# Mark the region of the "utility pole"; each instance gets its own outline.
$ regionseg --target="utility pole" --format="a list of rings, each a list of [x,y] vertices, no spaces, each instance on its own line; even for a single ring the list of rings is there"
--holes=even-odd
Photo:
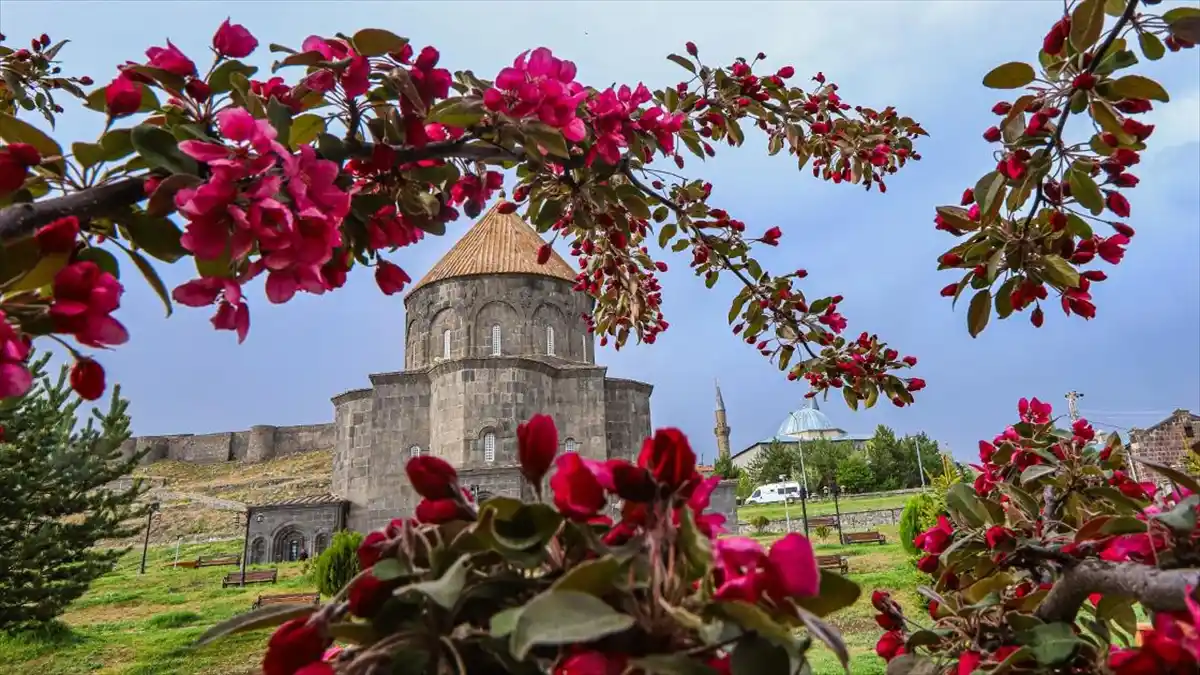
[[[1069,415],[1072,421],[1073,422],[1079,419],[1078,404],[1077,406],[1078,399],[1082,398],[1085,395],[1073,390],[1064,395],[1068,403],[1068,409]]]

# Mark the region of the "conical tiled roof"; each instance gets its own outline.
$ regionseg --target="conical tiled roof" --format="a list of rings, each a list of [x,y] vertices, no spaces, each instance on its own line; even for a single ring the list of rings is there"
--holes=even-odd
[[[501,274],[526,274],[547,276],[573,282],[577,274],[554,250],[545,264],[539,266],[537,259],[538,250],[545,242],[534,229],[515,214],[502,214],[497,209],[498,204],[490,208],[429,271],[410,289],[411,293],[424,286],[444,279],[467,276]]]

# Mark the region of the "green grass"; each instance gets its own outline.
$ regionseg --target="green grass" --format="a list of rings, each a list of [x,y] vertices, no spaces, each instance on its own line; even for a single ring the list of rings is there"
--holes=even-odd
[[[207,627],[249,609],[259,594],[316,591],[303,576],[303,563],[279,565],[279,584],[221,589],[221,577],[237,568],[171,569],[175,546],[151,547],[146,575],[139,575],[140,549],[123,556],[114,572],[99,579],[57,622],[34,634],[0,637],[0,671],[44,675],[257,675],[267,631],[235,635],[194,651],[188,647]],[[850,577],[864,589],[859,602],[829,618],[831,623],[841,630],[852,654],[851,672],[857,675],[883,675],[885,665],[872,651],[881,631],[874,622],[869,593],[876,589],[888,590],[915,615],[921,606],[915,590],[919,578],[897,543],[896,526],[879,528],[892,544],[846,546],[814,540],[817,553],[849,555]],[[832,652],[818,644],[810,652],[814,675],[833,675],[843,672]],[[237,542],[184,546],[180,558],[236,552]],[[775,535],[759,538],[767,545]]]
[[[902,508],[912,494],[869,497],[850,497],[839,499],[840,512],[850,512]],[[801,516],[801,504],[797,502],[785,507],[783,503],[764,505],[738,506],[738,520],[748,522],[757,516],[765,516],[770,520],[785,519],[785,512],[793,519],[799,520]],[[808,517],[832,515],[836,512],[833,499],[822,499],[818,501],[809,500],[806,504]]]

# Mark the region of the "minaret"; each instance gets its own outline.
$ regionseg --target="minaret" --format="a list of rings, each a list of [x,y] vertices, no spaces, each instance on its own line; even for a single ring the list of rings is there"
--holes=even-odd
[[[719,458],[727,458],[730,454],[730,428],[727,424],[726,412],[719,384],[714,380],[716,389],[715,426],[714,431],[716,438]]]

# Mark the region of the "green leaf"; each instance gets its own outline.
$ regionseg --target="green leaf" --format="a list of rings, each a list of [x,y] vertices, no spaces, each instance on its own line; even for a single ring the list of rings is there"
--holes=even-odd
[[[677,232],[677,226],[673,223],[668,223],[662,227],[659,233],[658,242],[660,248],[666,248],[667,244],[673,239]],[[665,209],[665,207],[660,207],[660,209]]]
[[[493,615],[490,620],[489,631],[493,637],[500,638],[510,635],[516,627],[520,615],[525,606],[518,606],[505,609]]]
[[[1032,66],[1022,62],[1010,62],[998,66],[985,75],[982,82],[985,87],[996,89],[1014,89],[1023,87],[1034,81],[1036,74]]]
[[[234,72],[239,73],[248,79],[258,71],[257,67],[251,66],[236,60],[226,60],[214,69],[208,80],[209,87],[214,95],[231,91],[232,87],[231,77]]]
[[[294,149],[311,143],[316,140],[321,133],[325,131],[325,122],[320,116],[313,114],[302,114],[292,119],[288,139],[288,145]]]
[[[1039,625],[1017,635],[1018,642],[1029,647],[1033,658],[1043,665],[1052,666],[1066,663],[1082,643],[1069,624],[1058,622]]]
[[[318,133],[317,151],[324,158],[339,164],[344,161],[349,157],[349,153],[343,141],[330,133]]]
[[[618,196],[622,204],[627,210],[632,217],[645,220],[651,218],[651,213],[643,194],[639,189],[631,185],[623,185],[617,188]]]
[[[111,129],[98,140],[105,153],[104,158],[107,161],[115,161],[123,158],[134,152],[131,137],[131,129],[127,128]]]
[[[567,645],[590,642],[612,634],[623,632],[634,625],[634,619],[628,615],[619,613],[606,603],[590,594],[573,591],[558,591],[550,590],[536,596],[525,605],[510,636],[510,650],[516,659],[524,660],[532,648],[541,645]]]
[[[843,396],[848,406],[853,410],[858,410],[858,399],[857,395],[851,387],[847,385],[842,388]]]
[[[1058,469],[1058,467],[1046,464],[1040,464],[1027,467],[1021,474],[1020,480],[1021,484],[1026,485],[1048,475],[1054,474]]]
[[[1157,82],[1149,78],[1138,75],[1126,75],[1111,83],[1111,91],[1115,94],[1127,98],[1149,99],[1164,102],[1169,102],[1170,98],[1166,90]]]
[[[456,128],[468,128],[476,125],[483,120],[487,112],[480,99],[453,98],[444,101],[434,106],[427,117],[427,123],[437,123]]]
[[[942,675],[942,670],[937,663],[922,655],[910,653],[906,653],[895,657],[887,664],[886,675]]]
[[[766,673],[784,673],[791,672],[791,661],[787,649],[754,634],[749,634],[742,637],[737,643],[733,650],[730,663],[732,675],[762,675]]]
[[[678,544],[686,567],[682,570],[687,580],[697,579],[707,574],[712,563],[712,544],[710,539],[698,530],[691,509],[680,509],[681,515],[678,536]]]
[[[409,41],[384,29],[369,28],[360,30],[354,34],[352,41],[359,54],[368,57],[382,56],[389,53],[400,51]]]
[[[94,246],[86,248],[77,255],[77,260],[84,260],[93,262],[101,269],[108,272],[118,279],[120,278],[120,269],[119,264],[114,255],[106,249]]]
[[[292,113],[290,108],[286,105],[279,101],[276,97],[272,96],[267,105],[267,117],[270,123],[277,133],[277,138],[290,141],[290,132],[292,120]]]
[[[524,551],[534,547],[541,548],[556,532],[562,521],[561,515],[546,504],[523,504],[510,514],[498,513],[493,521],[490,533],[503,552],[514,551]]]
[[[72,150],[74,158],[82,167],[87,168],[105,161],[105,152],[102,146],[97,144],[82,142],[76,142],[72,144]]]
[[[1096,43],[1103,31],[1105,16],[1104,8],[1105,0],[1083,0],[1075,8],[1071,17],[1071,24],[1069,37],[1071,45],[1079,52],[1084,52]]]
[[[798,616],[810,634],[825,643],[836,656],[848,674],[850,656],[847,645],[838,630],[815,615],[802,608],[798,608]]]
[[[424,595],[441,607],[448,609],[453,608],[459,599],[467,579],[471,555],[462,555],[455,562],[441,577],[435,580],[420,582],[402,587],[395,592],[397,596],[408,593],[418,593]]]
[[[381,559],[372,566],[371,571],[372,575],[377,579],[381,581],[390,581],[404,577],[412,574],[412,569],[398,558],[391,557]]]
[[[987,523],[987,511],[974,491],[972,486],[962,483],[957,483],[950,487],[946,494],[946,502],[948,509],[957,514],[972,527],[981,527]]]
[[[1078,287],[1080,283],[1080,276],[1078,271],[1067,261],[1059,256],[1052,254],[1042,256],[1043,277],[1059,288],[1065,289]]]
[[[267,605],[233,617],[214,626],[201,635],[192,645],[198,647],[212,642],[221,637],[262,628],[278,626],[295,618],[307,616],[315,612],[319,607],[309,603],[303,604],[279,604]]]
[[[1139,36],[1139,45],[1144,56],[1151,61],[1155,61],[1160,59],[1166,54],[1166,49],[1162,41],[1154,34],[1147,32],[1142,32]]]
[[[1119,142],[1123,144],[1130,144],[1135,140],[1124,130],[1121,122],[1118,118],[1116,113],[1108,102],[1103,100],[1097,99],[1091,105],[1091,115],[1104,131],[1108,132],[1116,136]]]
[[[1193,477],[1172,467],[1139,458],[1138,462],[1150,468],[1173,481],[1178,485],[1186,488],[1194,493],[1200,493],[1200,482]]]
[[[38,251],[33,239],[29,238],[32,247],[27,257],[23,255],[19,269],[26,270],[19,280],[5,288],[5,292],[15,292],[35,290],[52,283],[56,274],[66,266],[70,257],[67,253],[43,255]],[[15,277],[18,273],[18,265],[5,264],[4,271],[6,276],[11,275]],[[5,263],[14,263],[13,259],[16,245],[10,245],[8,250],[3,251],[6,255]]]
[[[1101,534],[1113,535],[1132,534],[1146,532],[1148,529],[1148,524],[1144,521],[1134,516],[1120,516],[1109,519],[1100,529]]]
[[[780,646],[789,647],[793,644],[790,629],[776,621],[760,607],[741,601],[724,601],[714,604],[714,610],[735,623],[745,632],[754,632]]]
[[[992,213],[996,201],[1000,196],[1007,179],[997,171],[992,171],[981,178],[976,184],[974,189],[975,201],[979,205],[981,213],[980,223],[972,223],[971,229],[976,229],[988,221],[982,214]]]
[[[1132,599],[1113,595],[1104,595],[1096,607],[1096,618],[1113,622],[1132,636],[1135,632],[1137,623]]]
[[[25,143],[37,149],[44,161],[51,157],[60,157],[64,154],[61,146],[49,136],[36,127],[24,121],[6,113],[0,112],[0,138],[10,143]],[[52,163],[45,163],[44,166],[53,170],[60,175],[65,169],[64,163],[60,160]]]
[[[167,130],[154,126],[142,124],[132,128],[131,139],[133,146],[137,152],[151,167],[164,169],[176,174],[198,174],[198,166],[196,161],[181,152],[178,148],[178,142]]]
[[[532,141],[543,148],[548,153],[563,158],[569,158],[569,150],[560,130],[540,122],[527,122],[522,127],[526,137],[526,141]]]
[[[1015,275],[1009,277],[1000,287],[995,294],[994,303],[997,315],[1000,319],[1004,319],[1011,315],[1013,308],[1011,302],[1011,295],[1013,290],[1021,280],[1020,276]]]
[[[130,240],[137,249],[144,251],[151,256],[166,263],[173,263],[190,254],[180,243],[182,233],[177,225],[168,218],[144,213],[134,213],[127,216],[123,215],[114,217],[127,231]],[[229,265],[227,259],[224,264]]]
[[[134,250],[126,249],[127,253],[143,276],[147,282],[163,302],[167,317],[171,316],[173,309],[169,291],[154,268],[141,254]]]
[[[837,573],[822,569],[820,575],[819,594],[814,597],[798,598],[794,600],[797,605],[820,617],[825,617],[839,610],[853,605],[859,598],[861,594],[861,588],[852,581]]]
[[[692,61],[682,56],[675,54],[668,54],[667,59],[679,65],[693,74],[697,73],[696,67]]]
[[[611,591],[621,572],[621,565],[614,557],[608,555],[601,558],[584,562],[574,566],[551,586],[551,590],[560,591],[576,591],[590,594],[600,597]]]
[[[1067,174],[1072,196],[1077,200],[1080,205],[1087,209],[1094,215],[1098,215],[1104,211],[1104,200],[1099,188],[1089,175],[1083,172],[1069,169]]]
[[[1006,482],[1002,482],[998,484],[999,489],[1010,497],[1031,519],[1036,517],[1039,511],[1039,506],[1035,499],[1027,492],[1016,486]]]
[[[972,338],[977,337],[986,327],[990,319],[992,299],[990,289],[984,289],[980,290],[973,296],[968,309],[968,331]]]
[[[1193,7],[1179,7],[1168,11],[1162,16],[1168,25],[1169,32],[1174,36],[1193,44],[1200,43],[1200,9]]]

